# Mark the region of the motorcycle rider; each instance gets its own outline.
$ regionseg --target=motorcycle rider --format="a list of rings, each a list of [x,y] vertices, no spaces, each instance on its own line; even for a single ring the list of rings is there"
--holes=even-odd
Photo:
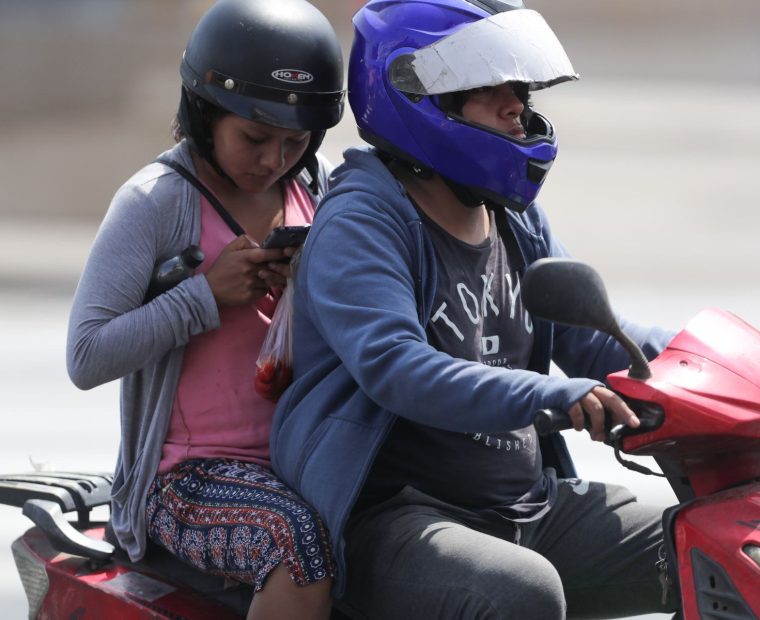
[[[325,16],[305,0],[219,0],[203,15],[191,35],[181,63],[182,90],[175,128],[177,145],[135,174],[116,194],[96,238],[77,289],[70,318],[67,363],[72,381],[83,390],[121,378],[121,441],[112,493],[112,528],[118,543],[134,562],[144,556],[149,539],[199,569],[253,585],[256,591],[248,618],[323,618],[329,615],[334,564],[326,531],[317,513],[271,472],[268,439],[275,404],[256,394],[253,379],[259,350],[291,268],[280,260],[293,255],[295,248],[266,250],[257,246],[275,226],[309,223],[331,167],[317,152],[326,130],[338,123],[343,109],[343,64],[340,43]],[[193,244],[199,245],[206,258],[193,276],[144,303],[154,267]],[[237,236],[213,207],[214,196],[246,233]],[[181,165],[205,188],[200,192],[169,165]]]
[[[568,410],[578,431],[590,417],[592,440],[604,439],[603,409],[610,411],[614,423],[639,424],[632,410],[602,383],[607,374],[627,366],[627,353],[604,333],[555,325],[531,317],[521,301],[520,280],[526,265],[542,257],[567,255],[535,199],[557,152],[557,139],[550,121],[532,108],[528,92],[578,78],[560,43],[541,16],[516,0],[372,0],[354,16],[355,36],[349,67],[349,100],[362,137],[375,148],[348,150],[315,219],[296,277],[294,329],[294,383],[278,404],[271,440],[275,470],[320,511],[331,533],[339,569],[337,587],[347,611],[367,618],[520,618],[605,617],[666,610],[655,566],[661,538],[661,508],[639,504],[625,487],[578,480],[560,435],[539,440],[531,423],[536,410],[547,407]],[[621,322],[650,359],[666,346],[671,334]],[[552,359],[568,376],[548,375]]]

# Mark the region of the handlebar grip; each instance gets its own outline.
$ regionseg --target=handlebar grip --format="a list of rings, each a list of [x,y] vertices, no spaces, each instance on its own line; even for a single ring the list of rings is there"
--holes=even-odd
[[[573,428],[572,422],[567,412],[559,409],[547,409],[537,411],[534,418],[534,426],[539,436],[545,436],[552,433]]]

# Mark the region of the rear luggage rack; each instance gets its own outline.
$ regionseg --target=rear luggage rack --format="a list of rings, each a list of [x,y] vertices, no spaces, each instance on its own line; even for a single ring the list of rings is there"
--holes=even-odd
[[[34,472],[21,474],[0,474],[0,503],[21,507],[29,499],[38,499],[56,502],[63,513],[77,511],[79,527],[86,527],[89,523],[89,513],[92,508],[110,503],[110,493],[114,475],[104,473],[100,474],[69,472]]]
[[[22,507],[23,514],[32,520],[48,537],[56,550],[88,558],[97,562],[108,562],[115,552],[115,548],[107,542],[86,537],[78,531],[64,518],[63,513],[77,512],[76,527],[82,529],[90,526],[90,511],[97,506],[110,505],[110,493],[114,475],[104,473],[52,472],[34,472],[21,474],[0,474],[0,504]]]

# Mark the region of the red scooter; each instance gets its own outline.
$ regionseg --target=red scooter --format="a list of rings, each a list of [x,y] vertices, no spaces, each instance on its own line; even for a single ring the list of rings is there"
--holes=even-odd
[[[608,440],[621,464],[645,473],[654,473],[621,457],[621,452],[653,456],[681,502],[663,514],[665,545],[659,566],[665,593],[680,600],[679,618],[721,620],[757,619],[760,615],[760,332],[726,311],[706,310],[689,323],[651,364],[617,324],[600,277],[585,264],[563,259],[545,259],[530,266],[522,281],[523,299],[532,315],[563,323],[600,329],[617,338],[632,355],[630,370],[609,375],[609,385],[629,403],[642,421],[638,430],[620,426],[610,429]],[[13,543],[13,551],[32,619],[113,618],[142,620],[147,618],[228,619],[245,617],[252,595],[251,589],[196,571],[154,546],[140,563],[132,563],[108,541],[105,523],[90,523],[90,510],[109,503],[110,475],[45,473],[0,477],[0,503],[19,506],[36,525]],[[536,414],[536,427],[542,434],[570,427],[566,413],[547,409]],[[63,513],[77,516],[71,524]]]
[[[636,430],[623,425],[610,429],[607,442],[613,447],[618,460],[625,466],[647,475],[655,472],[621,457],[620,452],[653,457],[675,491],[679,504],[668,509],[663,516],[665,544],[659,566],[664,594],[678,597],[683,620],[756,620],[760,615],[760,332],[734,315],[717,309],[704,310],[690,322],[650,364],[638,347],[621,330],[610,307],[604,286],[598,274],[585,264],[566,259],[543,259],[530,266],[522,281],[523,300],[532,316],[566,324],[597,329],[612,335],[631,353],[631,368],[608,376],[609,387],[624,398],[642,421]],[[545,409],[536,415],[536,426],[541,435],[572,427],[565,412]]]

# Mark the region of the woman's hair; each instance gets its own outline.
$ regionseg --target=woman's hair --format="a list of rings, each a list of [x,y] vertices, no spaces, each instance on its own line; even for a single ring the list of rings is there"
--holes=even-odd
[[[212,124],[216,121],[231,113],[209,102],[204,102],[202,117],[202,122],[204,126],[204,134],[208,136],[212,136]],[[187,138],[192,138],[195,136],[189,136],[183,128],[180,120],[179,111],[173,118],[169,125],[170,134],[176,144]]]
[[[181,142],[186,136],[180,124],[179,119],[176,113],[170,124],[169,128],[171,136],[175,143]]]

